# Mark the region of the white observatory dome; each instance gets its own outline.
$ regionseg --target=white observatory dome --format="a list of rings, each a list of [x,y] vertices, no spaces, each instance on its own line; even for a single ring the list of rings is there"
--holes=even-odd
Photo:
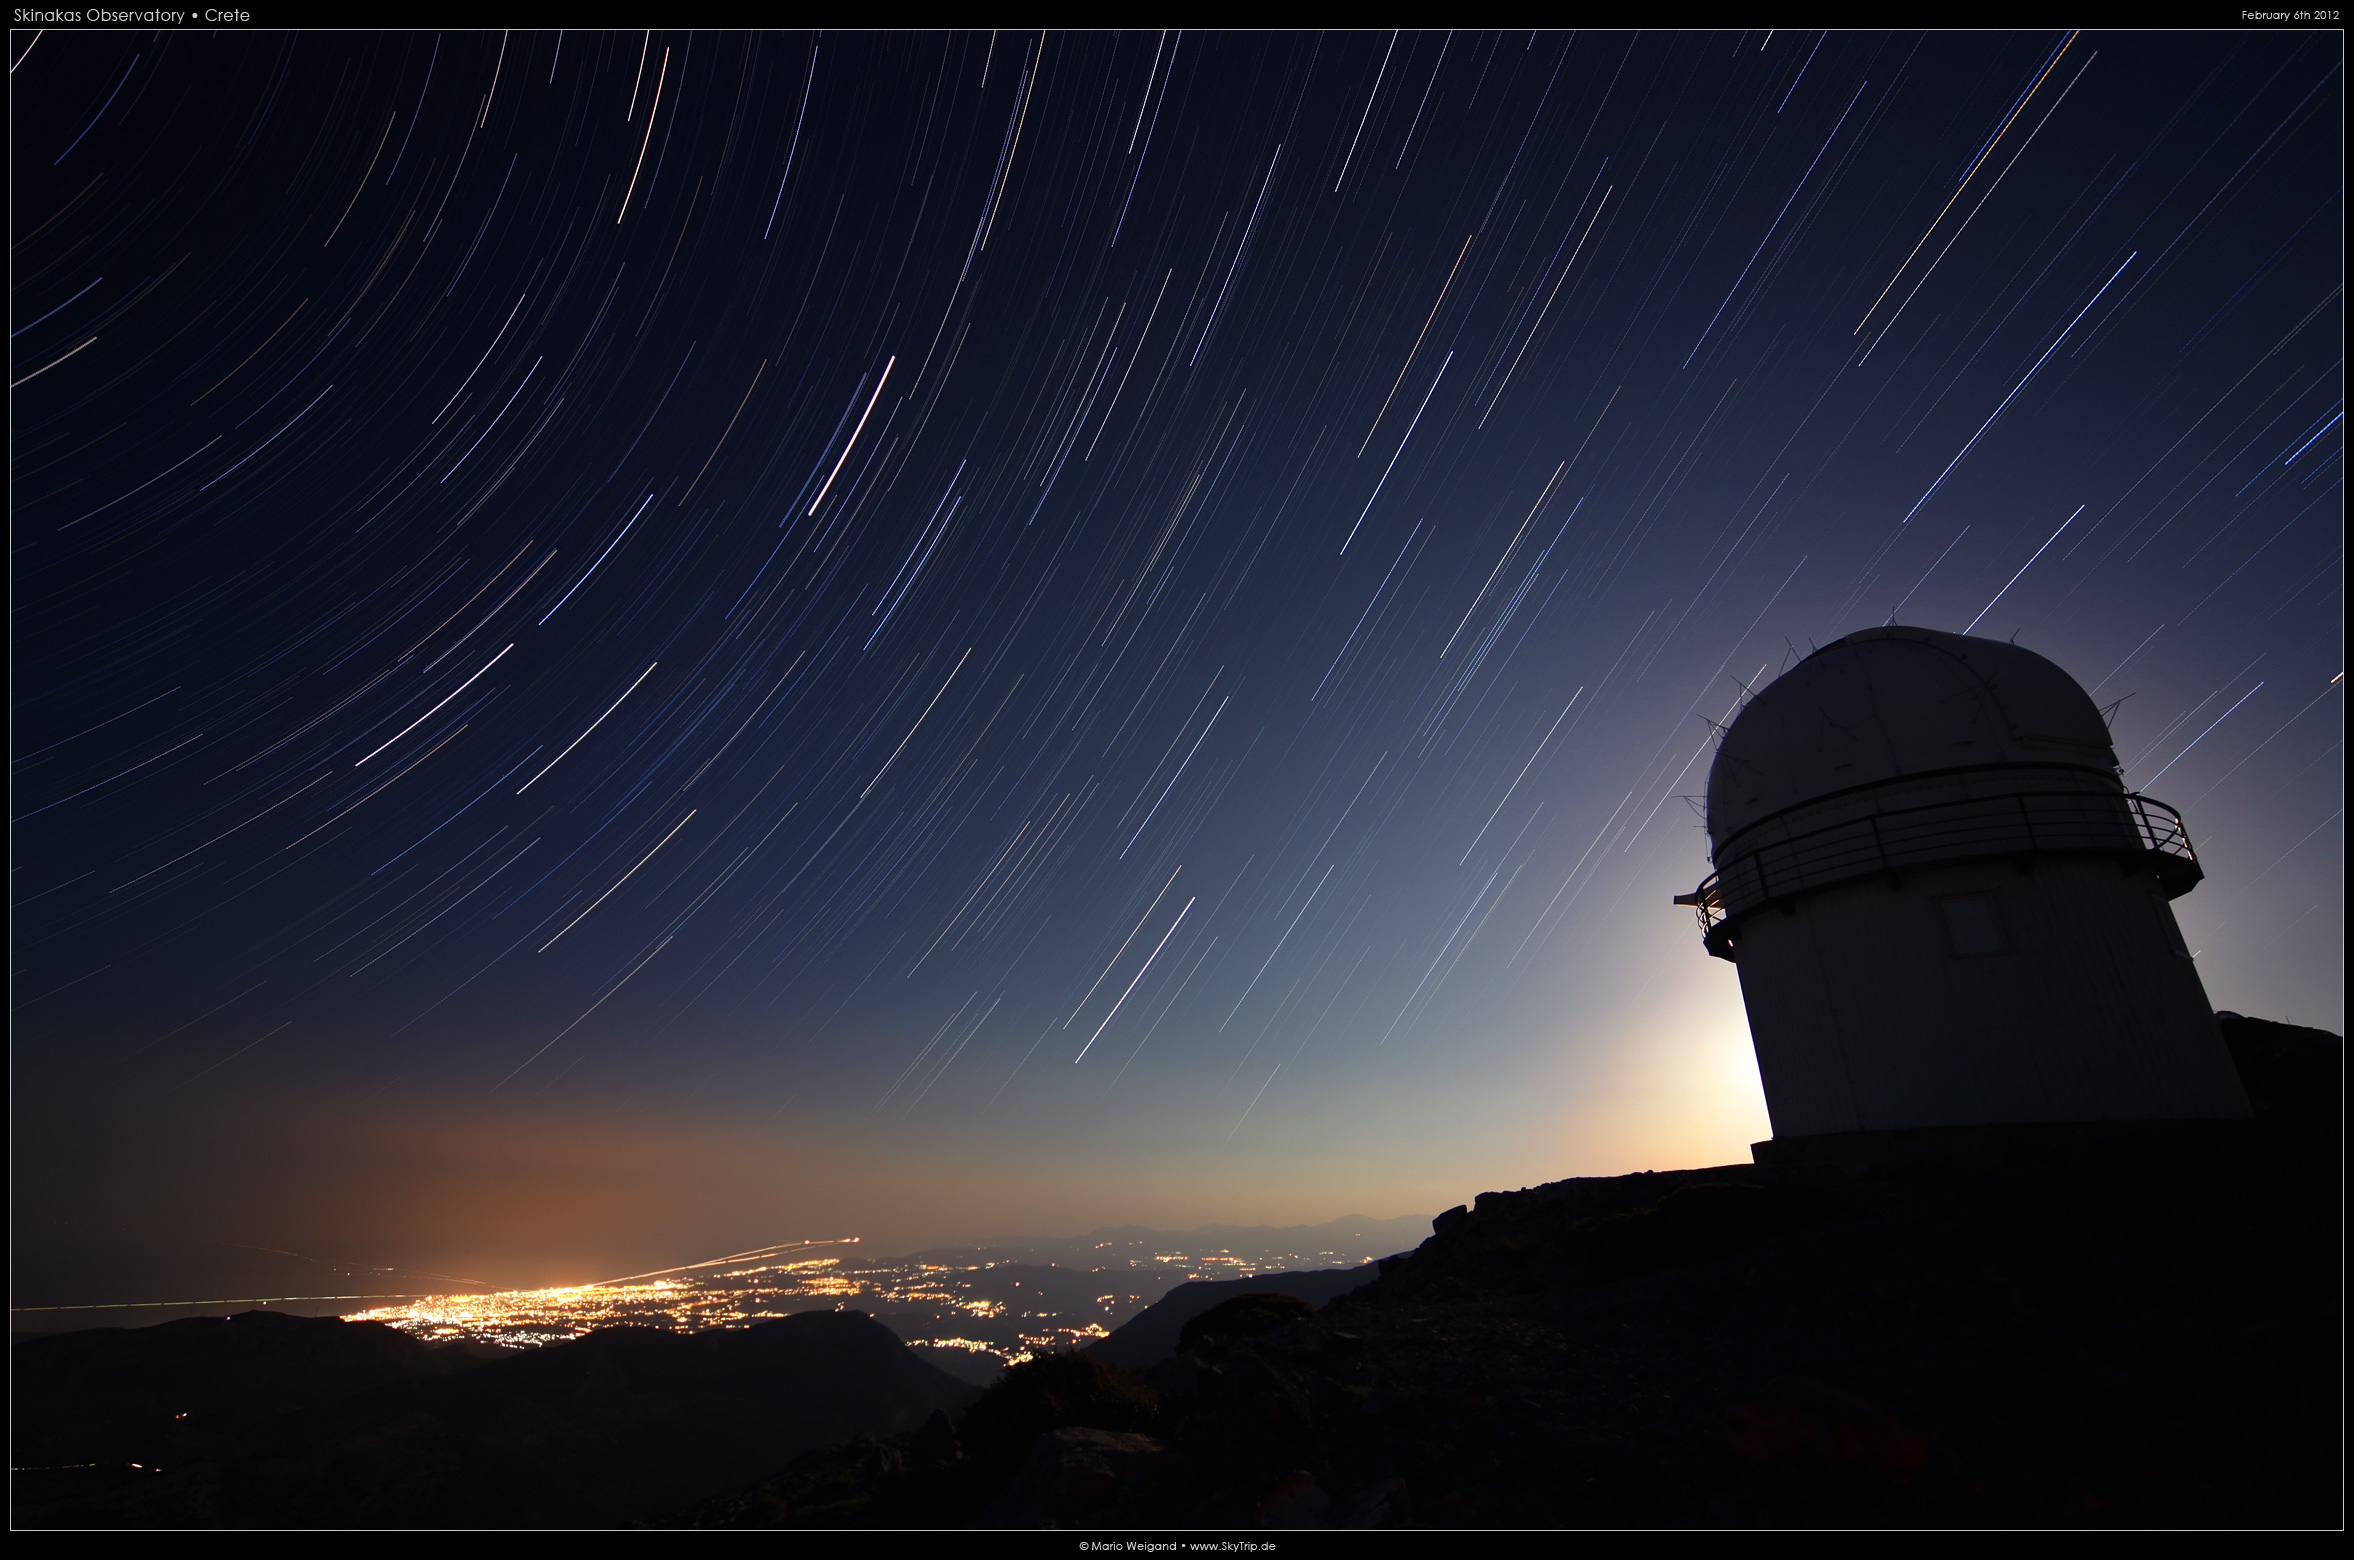
[[[2105,724],[2092,700],[2069,674],[2043,656],[2007,643],[1909,626],[1861,630],[1821,648],[1756,695],[1741,711],[1718,749],[1708,784],[1708,828],[1721,861],[1725,846],[1747,828],[1791,808],[1865,786],[1989,766],[2063,767],[2098,774],[2115,790],[2117,762]]]

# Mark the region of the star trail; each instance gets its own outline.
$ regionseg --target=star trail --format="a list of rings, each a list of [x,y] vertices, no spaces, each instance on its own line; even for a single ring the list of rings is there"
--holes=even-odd
[[[2099,687],[2129,779],[2183,805],[2211,880],[2178,908],[2218,1004],[2342,1028],[2342,38],[2334,33],[926,33],[18,31],[12,32],[13,1006],[20,1248],[61,1264],[205,1231],[447,1261],[563,1247],[585,1272],[853,1227],[911,1239],[1088,1220],[1305,1219],[1436,1210],[1483,1186],[1741,1157],[1766,1126],[1734,980],[1668,900],[1707,870],[1695,809],[1718,726],[1809,645],[1888,620],[2014,638]]]

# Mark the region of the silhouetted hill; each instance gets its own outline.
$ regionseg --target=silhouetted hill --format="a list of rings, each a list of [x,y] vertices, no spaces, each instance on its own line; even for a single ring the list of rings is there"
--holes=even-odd
[[[2339,1123],[2280,1117],[2244,1123],[2123,1123],[1856,1135],[1820,1158],[1563,1182],[1494,1194],[1438,1217],[1433,1236],[1366,1285],[1293,1322],[1268,1305],[1264,1334],[1201,1339],[1146,1371],[1033,1393],[1050,1413],[1012,1477],[997,1415],[959,1459],[902,1439],[811,1454],[740,1497],[681,1516],[682,1525],[1054,1526],[1063,1528],[1812,1526],[2333,1527],[2341,1521]],[[991,1393],[1022,1394],[1039,1362],[1009,1371]],[[1220,1288],[1281,1289],[1274,1277]],[[1158,1403],[1139,1423],[1138,1393]]]
[[[2340,1036],[2324,1030],[2250,1017],[2226,1011],[2216,1014],[2250,1100],[2260,1117],[2330,1117],[2343,1110],[2344,1042]]]
[[[437,1351],[380,1325],[255,1313],[220,1321],[46,1338],[16,1348],[16,1465],[14,1498],[18,1526],[614,1526],[654,1516],[740,1484],[806,1450],[864,1433],[912,1430],[937,1410],[961,1408],[976,1392],[912,1355],[890,1331],[859,1312],[812,1312],[745,1329],[679,1335],[648,1328],[609,1328],[572,1342],[484,1363],[461,1351]]]
[[[1111,1363],[1133,1369],[1147,1368],[1177,1352],[1180,1332],[1188,1321],[1223,1302],[1246,1293],[1271,1292],[1297,1296],[1314,1307],[1375,1280],[1381,1274],[1378,1266],[1369,1264],[1356,1268],[1263,1274],[1241,1279],[1190,1282],[1180,1286],[1088,1348],[1088,1352]]]
[[[186,1319],[139,1330],[107,1329],[33,1337],[12,1350],[15,1464],[138,1463],[168,1465],[188,1461],[183,1450],[226,1430],[352,1395],[449,1376],[476,1363],[463,1354],[438,1350],[380,1323],[350,1323],[257,1310],[235,1317]]]

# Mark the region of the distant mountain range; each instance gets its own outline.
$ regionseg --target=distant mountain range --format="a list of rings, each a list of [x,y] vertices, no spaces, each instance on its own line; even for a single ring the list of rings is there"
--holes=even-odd
[[[1318,1224],[1293,1226],[1209,1224],[1186,1230],[1162,1230],[1140,1225],[1105,1226],[1076,1236],[1009,1235],[940,1245],[908,1254],[906,1260],[1051,1262],[1099,1267],[1154,1264],[1161,1257],[1222,1258],[1229,1264],[1252,1269],[1348,1266],[1392,1254],[1416,1244],[1428,1234],[1428,1216],[1418,1215],[1386,1219],[1350,1215]]]

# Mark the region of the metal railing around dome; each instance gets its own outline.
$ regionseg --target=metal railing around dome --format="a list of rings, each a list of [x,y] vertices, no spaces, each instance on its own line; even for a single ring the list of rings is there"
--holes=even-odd
[[[2180,815],[2172,806],[2138,794],[2056,791],[2019,793],[1932,804],[1843,821],[1744,851],[1674,902],[1694,909],[1705,941],[1717,953],[1716,929],[1730,918],[1813,891],[1881,877],[1899,885],[1906,871],[1994,859],[2028,859],[2038,856],[2090,856],[2114,859],[2127,868],[2154,865],[2169,899],[2187,891],[2204,877]]]

